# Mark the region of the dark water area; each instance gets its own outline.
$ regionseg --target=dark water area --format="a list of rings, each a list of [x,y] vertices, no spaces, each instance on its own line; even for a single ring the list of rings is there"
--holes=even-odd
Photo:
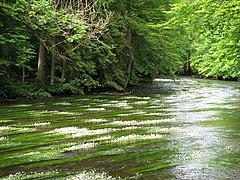
[[[151,84],[147,84],[129,89],[132,94],[99,94],[76,97],[64,97],[38,101],[0,102],[0,179],[111,179],[197,179],[239,179],[240,175],[240,82],[207,80],[186,78],[181,78],[177,80],[165,79],[157,79]]]

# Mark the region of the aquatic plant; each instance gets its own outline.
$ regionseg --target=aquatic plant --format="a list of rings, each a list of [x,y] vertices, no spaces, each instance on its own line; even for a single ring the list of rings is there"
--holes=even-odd
[[[105,111],[107,109],[103,108],[89,108],[85,110],[92,111]]]
[[[138,99],[143,100],[147,100],[151,98],[149,97],[135,96],[127,96],[123,98],[126,99],[134,99],[134,100]]]
[[[84,171],[72,176],[68,177],[67,176],[67,180],[121,180],[121,178],[119,177],[113,177],[109,175],[105,172],[99,172],[92,170],[94,171]]]
[[[152,134],[146,135],[130,134],[132,135],[124,136],[123,136],[119,138],[111,140],[112,143],[120,143],[135,142],[141,140],[150,140],[159,139],[163,138],[163,135],[159,134]]]
[[[6,137],[2,136],[0,137],[0,141],[3,141],[7,139]]]
[[[110,103],[101,104],[98,106],[107,107],[112,107],[119,108],[128,109],[132,109],[133,107],[125,100],[123,101],[110,101]]]
[[[137,101],[132,104],[147,104],[149,102],[147,101]]]
[[[67,173],[60,172],[56,170],[52,171],[42,172],[29,172],[31,173],[23,172],[19,172],[14,174],[10,174],[10,175],[3,178],[0,177],[1,180],[18,180],[37,179],[49,179],[68,180],[125,180],[120,177],[114,177],[110,175],[106,172],[98,172],[95,170],[83,171],[76,173],[72,173],[72,175],[68,175]]]
[[[134,120],[126,121],[115,121],[107,123],[106,124],[106,125],[121,126],[134,126],[149,125],[159,124],[164,123],[171,122],[174,120],[172,119],[161,119],[159,120],[150,120],[138,121]]]
[[[26,106],[21,102],[11,102],[2,106],[0,110],[0,173],[1,179],[60,179],[92,179],[90,180],[109,178],[113,179],[119,175],[131,179],[149,179],[157,177],[176,177],[188,179],[184,174],[178,175],[188,168],[195,170],[191,163],[195,163],[201,167],[208,163],[210,168],[216,170],[215,175],[221,169],[233,179],[229,170],[238,167],[239,138],[239,113],[238,109],[239,91],[233,97],[221,94],[215,104],[213,100],[218,98],[212,89],[207,95],[197,89],[196,94],[192,91],[182,91],[182,84],[181,91],[166,96],[160,95],[143,96],[125,95],[86,95],[82,97],[74,97],[28,102],[32,106]],[[232,94],[232,89],[225,91]],[[220,117],[219,112],[225,113]],[[207,90],[204,86],[202,90]],[[220,167],[217,171],[215,167]],[[226,172],[226,167],[230,168]],[[19,173],[14,174],[17,170]]]
[[[37,123],[23,125],[21,126],[26,127],[36,127],[45,126],[49,126],[52,124],[49,122],[36,122]]]
[[[59,102],[57,103],[52,104],[55,105],[63,105],[66,106],[64,105],[69,106],[72,104],[68,102]]]
[[[92,142],[94,143],[85,143],[77,145],[72,146],[64,149],[64,151],[68,151],[81,150],[87,150],[96,146],[96,143]]]
[[[44,116],[48,115],[46,116],[51,115],[82,115],[82,113],[76,112],[60,111],[56,110],[52,111],[46,110],[42,110],[44,111],[30,111],[27,113],[37,116]]]
[[[125,113],[126,114],[118,114],[117,116],[121,117],[122,116],[129,116],[138,115],[147,114],[147,112],[141,110],[137,110],[137,111]]]
[[[4,126],[0,126],[0,135],[3,135],[16,134],[20,133],[33,132],[37,130],[34,128],[20,127]]]
[[[59,128],[52,131],[54,133],[63,134],[68,135],[68,134],[74,137],[88,136],[93,135],[100,134],[104,134],[114,131],[115,131],[117,130],[112,128],[108,128],[92,130],[86,128],[70,127],[62,127],[64,128]]]
[[[104,122],[108,122],[108,120],[104,119],[91,119],[87,121],[92,122],[99,123]]]
[[[32,172],[28,173],[24,172],[18,172],[14,174],[11,174],[2,178],[0,177],[1,180],[16,180],[31,179],[44,178],[48,179],[46,178],[51,178],[56,177],[59,173],[59,172],[55,170],[55,171],[39,172]]]

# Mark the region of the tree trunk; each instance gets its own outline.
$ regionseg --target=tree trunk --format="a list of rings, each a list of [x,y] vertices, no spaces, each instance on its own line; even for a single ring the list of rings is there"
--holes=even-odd
[[[151,76],[151,82],[153,82],[158,72],[158,65],[156,69],[155,68]]]
[[[24,84],[25,80],[25,67],[22,67],[22,81]]]
[[[62,59],[62,70],[61,79],[64,80],[65,80],[66,76],[65,78],[66,74],[65,76],[66,70],[66,60],[67,60],[64,56]]]
[[[128,85],[130,80],[132,67],[134,60],[134,50],[131,46],[130,49],[130,55],[127,66],[125,72],[126,78],[124,86],[124,89],[125,91]],[[130,46],[132,43],[132,34],[131,30],[129,30],[127,36],[127,40]]]
[[[76,67],[76,63],[77,65],[76,60],[73,60],[72,63],[72,65],[70,69],[68,70],[70,70],[69,77],[69,81],[72,81],[74,77],[74,71]]]
[[[41,83],[45,83],[45,71],[44,67],[45,65],[45,57],[46,49],[43,43],[41,41],[39,47],[38,63],[37,76],[37,80]],[[44,34],[45,33],[41,32],[40,37],[43,41],[44,39]]]
[[[57,41],[57,40],[55,37],[53,40],[52,56],[51,71],[51,77],[50,81],[51,85],[54,85],[55,81],[56,68],[56,64],[57,56],[56,58],[57,49],[55,45]]]

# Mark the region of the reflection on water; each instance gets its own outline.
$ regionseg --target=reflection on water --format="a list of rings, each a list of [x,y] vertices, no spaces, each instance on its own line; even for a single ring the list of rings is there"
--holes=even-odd
[[[0,177],[11,179],[38,178],[42,179],[63,178],[75,179],[79,178],[102,179],[180,179],[236,179],[240,177],[240,83],[208,80],[201,80],[186,78],[182,78],[178,80],[162,79],[156,79],[153,84],[148,84],[132,89],[132,95],[95,95],[80,97],[60,98],[39,102],[18,102],[0,105]]]
[[[165,81],[157,80],[157,82],[169,82],[164,87],[172,88],[176,91],[174,94],[166,97],[164,103],[170,104],[167,111],[172,112],[178,121],[177,123],[181,128],[183,130],[171,134],[175,142],[176,149],[179,153],[175,158],[177,166],[171,169],[174,178],[179,179],[236,179],[240,177],[240,150],[240,146],[236,147],[236,145],[240,145],[239,136],[240,138],[240,113],[239,109],[240,101],[240,91],[236,87],[237,83],[231,86],[231,83],[207,81],[202,80],[198,81],[186,79],[177,82],[180,88],[175,84],[172,86],[171,81],[163,80]],[[236,123],[238,127],[235,131],[228,127],[234,121],[233,127]],[[220,121],[228,125],[226,126],[216,126],[214,125]],[[228,163],[223,161],[225,156]],[[234,120],[230,118],[234,115]],[[174,122],[173,126],[176,126],[176,122]],[[234,135],[234,140],[230,137]],[[232,115],[229,117],[226,114]]]

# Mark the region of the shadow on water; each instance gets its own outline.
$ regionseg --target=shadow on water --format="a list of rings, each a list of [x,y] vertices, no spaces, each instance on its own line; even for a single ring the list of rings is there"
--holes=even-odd
[[[79,97],[55,98],[51,100],[38,102],[17,102],[0,105],[0,176],[4,179],[32,179],[37,178],[41,179],[62,178],[70,177],[74,179],[85,179],[89,178],[96,179],[117,179],[113,177],[132,179],[237,179],[240,175],[240,96],[240,83],[186,78],[181,78],[175,81],[168,79],[156,79],[153,84],[148,84],[131,89],[131,94],[125,96],[119,95],[95,95]],[[18,173],[22,171],[26,173]]]

